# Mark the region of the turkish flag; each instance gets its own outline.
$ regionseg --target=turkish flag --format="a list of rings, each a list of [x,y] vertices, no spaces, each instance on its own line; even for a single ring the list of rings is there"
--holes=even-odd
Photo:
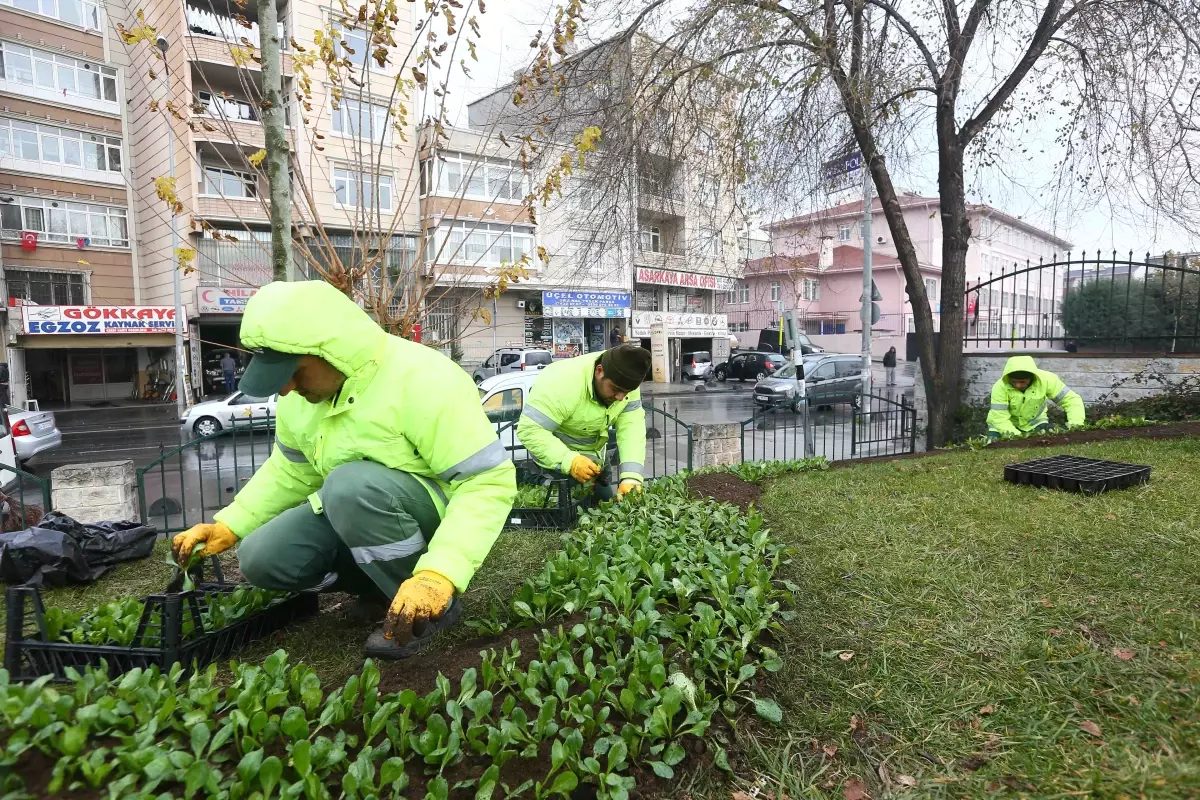
[[[31,231],[23,231],[21,237],[21,249],[27,251],[33,251],[37,249],[38,233]]]

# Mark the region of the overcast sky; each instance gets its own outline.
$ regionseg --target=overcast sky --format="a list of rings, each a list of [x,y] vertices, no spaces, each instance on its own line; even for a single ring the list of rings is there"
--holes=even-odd
[[[1200,243],[1130,196],[1115,196],[1083,208],[1064,208],[1048,193],[1020,188],[1044,184],[1053,164],[1035,157],[1027,161],[1014,158],[1009,166],[1007,179],[992,175],[969,184],[969,201],[988,203],[1011,215],[1019,217],[1075,244],[1077,250],[1110,250],[1159,253],[1169,250],[1180,252],[1200,251]],[[454,69],[447,108],[452,123],[466,125],[466,104],[511,80],[514,72],[526,65],[532,53],[527,44],[538,31],[552,28],[554,0],[492,0],[486,13],[479,16],[482,38],[477,48],[479,61],[473,65],[470,79]],[[897,185],[936,197],[936,157],[903,174],[892,176]],[[798,213],[796,208],[765,210],[761,223]],[[932,127],[927,128],[932,152]],[[604,32],[588,31],[601,37]]]

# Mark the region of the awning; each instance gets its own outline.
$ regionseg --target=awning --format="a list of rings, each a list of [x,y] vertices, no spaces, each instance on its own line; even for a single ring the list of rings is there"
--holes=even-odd
[[[155,333],[131,335],[68,335],[18,335],[17,347],[28,349],[90,349],[113,348],[154,347],[173,347],[175,343],[174,334],[162,334]]]

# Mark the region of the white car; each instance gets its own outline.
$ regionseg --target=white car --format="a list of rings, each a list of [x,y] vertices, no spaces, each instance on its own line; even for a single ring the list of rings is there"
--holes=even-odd
[[[500,374],[483,380],[478,386],[483,410],[493,424],[502,443],[509,451],[511,458],[515,461],[529,458],[528,453],[521,445],[516,436],[516,423],[523,408],[524,401],[540,372],[513,372]]]
[[[238,391],[223,399],[202,402],[192,406],[180,421],[181,426],[199,436],[210,436],[231,428],[236,424],[266,421],[270,426],[274,425],[278,395],[273,395],[267,398],[254,397]]]
[[[16,458],[22,463],[41,453],[62,446],[62,435],[56,425],[56,420],[53,413],[48,411],[29,411],[10,406],[6,408]]]

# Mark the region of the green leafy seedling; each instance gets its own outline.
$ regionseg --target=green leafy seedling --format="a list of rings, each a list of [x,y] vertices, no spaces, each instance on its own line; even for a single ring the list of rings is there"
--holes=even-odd
[[[197,542],[188,557],[186,564],[179,564],[175,557],[173,551],[169,551],[163,560],[167,565],[183,570],[184,578],[182,585],[182,591],[187,592],[192,591],[196,588],[190,572],[201,560],[200,552],[205,548],[207,542]]]

